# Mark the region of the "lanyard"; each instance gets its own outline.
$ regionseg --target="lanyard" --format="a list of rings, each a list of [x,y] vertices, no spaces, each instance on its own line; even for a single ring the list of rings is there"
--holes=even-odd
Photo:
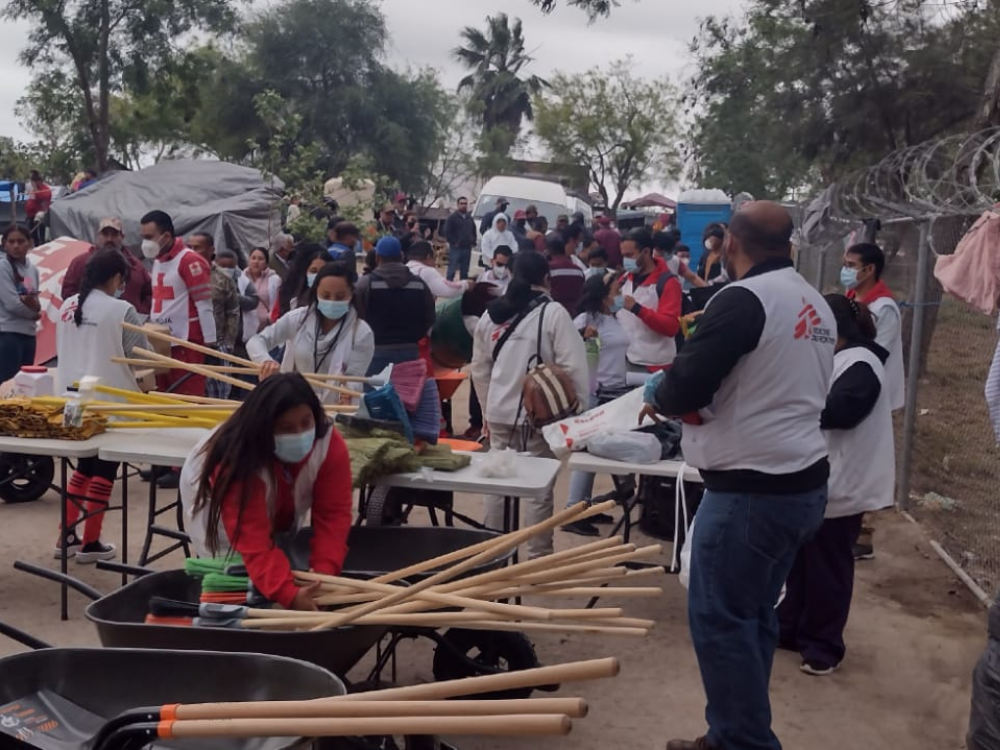
[[[314,342],[314,367],[313,372],[317,373],[321,373],[321,368],[327,358],[336,347],[342,332],[346,326],[347,315],[339,321],[337,331],[331,343],[320,357],[319,343],[322,332],[320,314],[317,310],[316,328]]]

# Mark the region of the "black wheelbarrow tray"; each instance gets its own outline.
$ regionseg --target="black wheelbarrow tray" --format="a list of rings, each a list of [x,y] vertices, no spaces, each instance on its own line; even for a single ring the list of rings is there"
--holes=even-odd
[[[201,584],[181,570],[150,573],[89,605],[85,615],[95,624],[102,646],[111,647],[252,652],[285,656],[314,663],[340,676],[346,675],[389,630],[389,626],[373,625],[348,626],[324,631],[268,632],[254,630],[145,624],[151,598],[157,597],[186,602],[198,602]],[[496,537],[495,533],[473,530],[431,527],[353,527],[349,539],[350,550],[345,561],[343,576],[368,579]],[[307,569],[310,530],[305,530],[296,537],[288,553],[294,568]],[[469,571],[468,576],[503,566],[508,556],[502,555]],[[406,580],[411,584],[420,577]]]
[[[137,750],[153,741],[155,747],[196,750],[285,750],[304,743],[300,737],[238,739],[156,739],[170,733],[164,723],[169,705],[178,704],[312,699],[345,694],[344,684],[330,672],[307,662],[272,655],[159,650],[110,649],[47,649],[14,655],[0,660],[0,748],[39,750]]]

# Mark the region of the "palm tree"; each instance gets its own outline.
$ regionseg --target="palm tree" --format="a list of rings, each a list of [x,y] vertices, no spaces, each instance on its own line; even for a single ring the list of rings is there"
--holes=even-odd
[[[512,144],[520,130],[523,119],[533,119],[531,99],[549,84],[538,76],[520,77],[521,71],[534,60],[526,53],[521,19],[515,19],[512,27],[507,14],[501,13],[493,17],[486,17],[486,33],[473,27],[465,27],[460,34],[466,46],[453,49],[453,57],[471,71],[458,85],[459,93],[466,89],[471,93],[469,112],[482,122],[484,134],[499,128],[509,133],[508,143]]]

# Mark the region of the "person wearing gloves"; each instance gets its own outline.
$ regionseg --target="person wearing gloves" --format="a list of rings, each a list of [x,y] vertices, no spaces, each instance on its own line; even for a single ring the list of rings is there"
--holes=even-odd
[[[890,390],[884,365],[891,354],[875,342],[876,328],[872,315],[864,305],[837,293],[825,297],[833,312],[838,330],[832,382],[820,420],[829,451],[830,473],[825,518],[815,536],[800,548],[786,583],[787,593],[778,610],[781,646],[801,653],[801,671],[814,676],[827,675],[838,669],[846,653],[844,633],[851,605],[855,564],[853,546],[861,529],[863,514],[893,505],[895,462]]]
[[[503,297],[492,302],[476,326],[471,369],[473,384],[484,409],[485,425],[492,449],[502,450],[508,448],[538,456],[553,457],[545,439],[527,424],[522,402],[522,385],[526,371],[540,351],[542,363],[562,368],[571,378],[577,394],[588,393],[588,371],[584,344],[569,315],[562,306],[554,303],[549,295],[549,266],[543,255],[523,252],[514,263],[514,275]],[[525,502],[525,525],[536,524],[551,516],[554,507],[551,491],[545,498]],[[494,529],[502,529],[504,504],[501,496],[485,497],[485,525]],[[532,538],[527,544],[528,556],[533,558],[552,553],[553,547],[552,532]]]
[[[498,289],[499,294],[504,294],[510,281],[510,274],[513,258],[513,250],[507,246],[501,245],[495,249],[492,267],[483,272],[478,278],[478,282],[494,284]]]
[[[98,376],[101,384],[128,391],[139,392],[135,375],[129,366],[112,362],[113,358],[131,357],[134,347],[149,348],[144,334],[122,329],[121,322],[142,325],[139,315],[132,304],[122,297],[132,268],[121,251],[114,247],[106,247],[88,255],[80,282],[80,291],[63,301],[56,324],[56,340],[59,365],[55,372],[55,393],[60,395],[85,376]],[[114,558],[117,546],[100,540],[104,516],[103,509],[108,506],[118,471],[118,463],[87,457],[79,460],[67,486],[67,493],[78,501],[66,500],[66,514],[69,530],[61,533],[55,548],[55,558],[61,558],[62,548],[81,565]],[[74,530],[81,513],[79,501],[85,502],[88,516],[84,522],[82,537]]]
[[[456,282],[444,278],[438,270],[434,258],[433,246],[428,241],[419,240],[412,243],[405,241],[407,262],[406,266],[413,275],[421,279],[427,286],[433,296],[438,299],[458,297],[475,286],[476,281],[471,279]]]
[[[27,228],[13,223],[5,229],[2,236],[2,247],[4,252],[0,255],[0,384],[14,377],[22,367],[35,364],[37,322],[41,316],[41,305],[39,299],[39,272],[27,257],[33,245],[31,234]]]
[[[588,346],[597,347],[596,367],[591,363],[588,409],[610,402],[628,391],[626,352],[630,341],[616,316],[619,299],[619,274],[606,270],[602,275],[590,277],[585,284],[574,324]],[[572,471],[566,508],[581,502],[590,502],[595,476],[592,472]],[[605,513],[587,519],[575,521],[562,527],[564,531],[585,536],[600,536],[597,524],[613,522],[613,518]]]
[[[484,234],[480,242],[481,259],[486,268],[491,267],[495,249],[500,246],[506,246],[513,249],[518,247],[517,239],[508,226],[509,222],[507,215],[501,212],[496,214],[493,219],[491,228]]]
[[[622,241],[621,248],[626,275],[622,283],[623,309],[618,317],[629,338],[628,363],[642,375],[633,375],[630,384],[639,386],[645,379],[646,373],[664,369],[672,364],[677,353],[675,338],[680,331],[680,318],[682,311],[682,292],[679,278],[671,272],[663,260],[654,256],[652,234],[644,227],[629,232]]]
[[[197,556],[223,558],[233,552],[240,554],[254,587],[270,600],[287,609],[315,611],[319,584],[298,586],[290,562],[278,543],[309,524],[313,530],[309,568],[319,574],[338,575],[347,553],[347,538],[351,527],[352,497],[350,457],[344,440],[330,423],[317,396],[300,373],[278,373],[258,385],[227,421],[207,436],[189,454],[181,474],[180,493],[188,531]]]
[[[829,472],[828,451],[820,426],[834,364],[836,324],[828,303],[795,271],[791,258],[792,219],[782,206],[768,201],[746,202],[733,218],[722,251],[732,282],[710,300],[697,328],[670,368],[657,376],[654,401],[640,416],[661,414],[685,419],[681,449],[688,464],[699,469],[706,489],[692,531],[688,621],[706,695],[707,735],[694,741],[670,740],[666,750],[727,750],[737,748],[780,750],[781,745],[771,728],[769,682],[779,628],[774,607],[800,547],[818,530],[823,520]]]
[[[402,262],[402,245],[396,237],[383,237],[376,245],[377,266],[373,272],[359,280],[354,299],[361,318],[367,322],[374,334],[375,352],[367,374],[372,375],[382,371],[387,365],[415,360],[421,357],[421,342],[428,337],[436,316],[434,297],[425,282],[411,272]]]
[[[375,344],[372,330],[359,316],[352,304],[357,273],[345,263],[335,262],[326,265],[320,270],[309,292],[307,304],[284,315],[276,322],[248,340],[246,347],[250,358],[262,366],[260,375],[261,381],[280,372],[293,372],[365,376],[372,358]],[[341,403],[346,397],[317,386],[316,391],[321,401],[332,404]],[[283,345],[284,355],[280,366],[268,353]]]
[[[153,298],[150,318],[152,322],[169,327],[171,336],[193,343],[211,347],[216,345],[217,336],[212,297],[210,264],[185,245],[183,239],[176,237],[172,217],[161,211],[151,211],[141,218],[142,253],[146,258],[152,260]],[[158,390],[204,397],[206,392],[206,377],[180,369],[173,369],[156,377]],[[206,355],[183,346],[171,346],[170,357],[180,361],[193,364],[204,364]]]

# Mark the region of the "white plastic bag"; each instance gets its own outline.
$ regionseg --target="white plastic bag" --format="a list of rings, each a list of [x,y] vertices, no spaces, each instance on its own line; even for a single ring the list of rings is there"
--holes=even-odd
[[[632,431],[639,428],[638,417],[643,408],[643,389],[640,387],[618,398],[578,415],[565,419],[542,428],[542,434],[556,457],[561,458],[573,451],[585,450],[593,436],[614,432]],[[647,417],[641,426],[653,424],[652,420]]]
[[[517,470],[515,464],[517,452],[509,448],[500,450],[496,449],[490,450],[477,464],[478,474],[483,477],[500,478],[508,478],[517,476]]]
[[[691,543],[696,515],[691,520],[691,524],[689,528],[680,552],[680,568],[678,576],[680,583],[685,589],[689,589],[691,558],[692,554]]]
[[[591,438],[587,443],[588,452],[592,455],[612,460],[636,464],[650,464],[658,462],[661,456],[661,444],[659,439],[654,435],[647,433],[618,431],[610,433],[602,433]]]

